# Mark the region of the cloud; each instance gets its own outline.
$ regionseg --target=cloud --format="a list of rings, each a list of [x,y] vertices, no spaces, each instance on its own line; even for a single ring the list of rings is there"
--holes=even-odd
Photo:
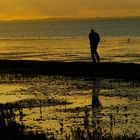
[[[140,16],[140,9],[93,9],[83,8],[80,10],[79,17],[81,14],[81,18],[82,16],[85,17],[117,17],[132,16]]]
[[[136,0],[86,0],[89,1],[90,5],[90,8],[99,9],[135,9],[133,8],[138,9],[140,8],[140,1]]]
[[[36,18],[55,17],[82,17],[101,16],[113,16],[114,13],[114,16],[127,16],[136,15],[140,16],[140,1],[138,0],[0,0],[0,18]]]

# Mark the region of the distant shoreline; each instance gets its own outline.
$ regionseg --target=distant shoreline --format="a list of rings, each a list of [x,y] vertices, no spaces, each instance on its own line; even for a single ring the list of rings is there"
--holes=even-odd
[[[129,63],[105,62],[100,63],[84,62],[71,62],[51,61],[41,61],[21,60],[0,60],[0,73],[17,73],[26,74],[33,75],[31,74],[50,75],[60,75],[64,76],[81,77],[96,77],[107,78],[126,79],[139,80],[140,78],[140,64]]]
[[[140,16],[126,16],[122,17],[92,17],[80,18],[76,18],[62,17],[43,18],[39,19],[40,18],[36,19],[14,19],[0,20],[0,22],[29,22],[44,21],[81,21],[96,20],[115,20],[128,19],[126,20],[131,19],[140,19]]]

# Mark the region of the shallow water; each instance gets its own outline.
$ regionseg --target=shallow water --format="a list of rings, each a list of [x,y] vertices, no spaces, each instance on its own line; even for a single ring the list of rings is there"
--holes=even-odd
[[[14,39],[6,40],[8,39],[0,40],[0,59],[21,60],[31,60],[52,61],[91,61],[91,57],[90,53],[89,44],[88,38],[82,38],[74,38],[46,39],[20,39],[18,40]],[[99,45],[98,51],[100,55],[102,63],[103,62],[119,62],[136,63],[140,63],[140,48],[139,50],[140,37],[101,37],[101,41]]]
[[[7,103],[20,104],[24,115],[21,119],[18,115],[16,120],[28,126],[27,131],[41,131],[53,134],[59,138],[64,138],[67,134],[71,133],[71,129],[78,126],[84,129],[85,125],[84,121],[85,117],[85,113],[87,109],[89,114],[88,118],[89,122],[89,125],[92,129],[93,121],[98,121],[102,128],[106,129],[110,131],[115,134],[121,134],[125,130],[132,132],[138,130],[140,133],[140,111],[140,85],[139,81],[128,81],[120,79],[116,80],[115,79],[87,78],[73,78],[69,77],[57,76],[31,75],[33,76],[25,75],[1,74],[0,84],[1,82],[0,91],[0,103]],[[16,112],[18,113],[18,109]]]

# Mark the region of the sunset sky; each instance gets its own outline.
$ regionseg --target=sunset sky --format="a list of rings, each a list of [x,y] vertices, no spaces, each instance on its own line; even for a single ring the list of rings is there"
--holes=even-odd
[[[98,17],[109,17],[136,16],[140,16],[140,0],[0,0],[0,20],[19,19],[28,19],[47,18],[64,17],[77,18]]]

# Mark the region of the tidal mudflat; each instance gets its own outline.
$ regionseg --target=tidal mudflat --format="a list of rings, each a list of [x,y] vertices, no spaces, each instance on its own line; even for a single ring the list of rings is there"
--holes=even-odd
[[[85,77],[79,77],[54,76],[36,75],[14,74],[0,73],[0,109],[3,110],[12,109],[15,115],[16,122],[25,126],[25,133],[28,132],[42,133],[49,137],[53,137],[59,139],[73,139],[73,137],[87,137],[92,136],[95,130],[98,138],[100,134],[104,135],[109,133],[112,136],[130,135],[133,133],[134,138],[140,134],[140,81],[135,81],[120,79],[108,79]]]

